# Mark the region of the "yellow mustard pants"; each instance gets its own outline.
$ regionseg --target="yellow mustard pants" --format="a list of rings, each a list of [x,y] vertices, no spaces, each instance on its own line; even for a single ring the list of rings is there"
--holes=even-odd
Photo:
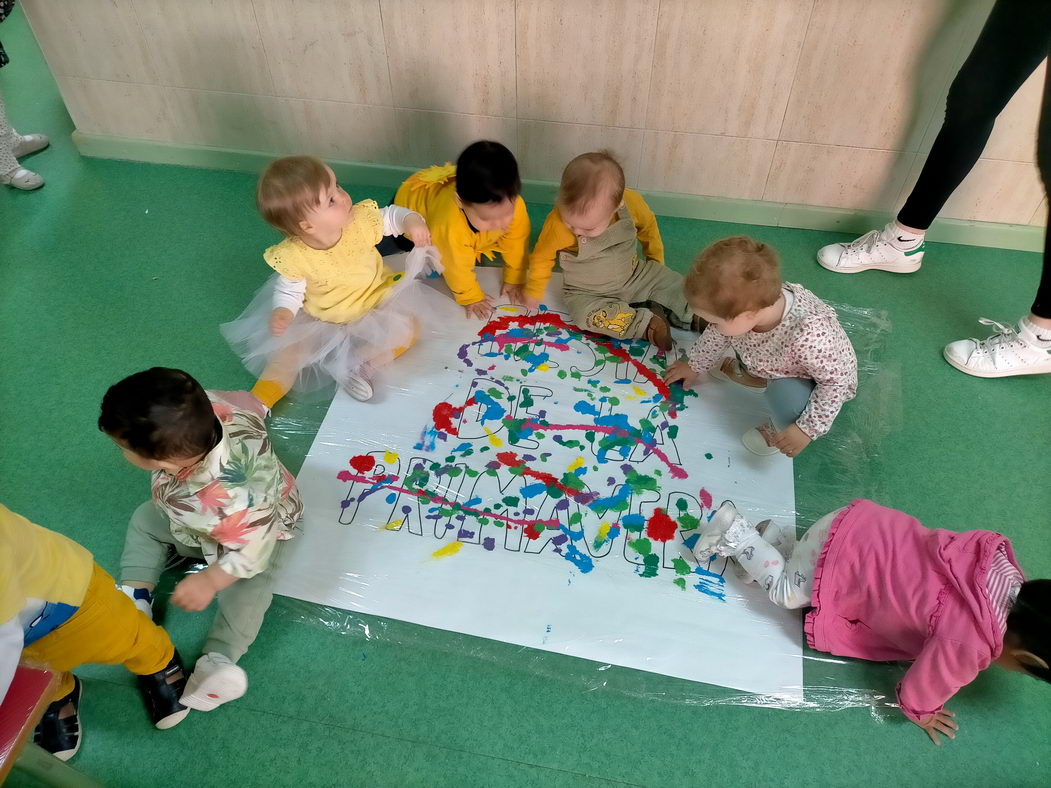
[[[72,692],[74,685],[71,669],[84,664],[122,664],[135,675],[147,675],[160,671],[168,665],[174,655],[174,647],[166,631],[154,623],[136,607],[132,600],[117,588],[112,577],[96,563],[84,600],[75,614],[65,623],[23,650],[22,657],[27,663],[45,666],[61,675],[61,681],[53,699],[57,700]]]

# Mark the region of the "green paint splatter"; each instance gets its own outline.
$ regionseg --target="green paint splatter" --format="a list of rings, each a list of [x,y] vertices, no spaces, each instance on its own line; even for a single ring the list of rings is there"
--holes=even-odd
[[[522,390],[520,402],[520,408],[524,409],[533,407],[535,403],[528,388]]]
[[[686,511],[688,507],[688,502],[683,498],[679,498],[676,502],[676,506],[679,511]]]
[[[645,567],[641,575],[642,577],[646,578],[657,577],[660,558],[656,553],[651,553],[643,558]]]
[[[678,425],[672,425],[667,428],[667,434],[669,438],[673,440],[677,438],[679,427]]]
[[[511,507],[516,507],[519,505],[520,501],[519,497],[515,496],[506,496],[502,499],[504,504]]]
[[[644,537],[631,541],[629,544],[631,548],[641,555],[647,556],[652,554],[652,546],[649,539]]]
[[[684,590],[686,589],[686,583],[685,578],[679,577],[676,577],[673,582],[676,585],[681,589]]]
[[[677,557],[672,560],[673,567],[677,575],[688,575],[692,573],[692,568],[687,561],[680,557]]]
[[[693,530],[699,527],[700,523],[699,519],[696,517],[687,513],[685,513],[676,518],[681,530],[686,531]]]
[[[705,452],[704,457],[709,460],[713,459],[713,455],[710,453],[706,453]]]

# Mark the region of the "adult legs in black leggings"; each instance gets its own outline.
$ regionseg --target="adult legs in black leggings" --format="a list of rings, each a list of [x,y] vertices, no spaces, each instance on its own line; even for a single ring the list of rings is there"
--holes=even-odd
[[[1022,84],[1047,56],[1051,39],[1051,3],[1040,0],[999,0],[994,7],[974,47],[953,82],[947,98],[945,119],[915,186],[897,218],[904,227],[922,231],[928,228],[947,200],[977,162],[992,132],[996,118]]]

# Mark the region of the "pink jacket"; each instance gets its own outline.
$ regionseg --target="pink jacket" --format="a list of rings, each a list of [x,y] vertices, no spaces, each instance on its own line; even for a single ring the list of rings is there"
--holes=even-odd
[[[917,722],[942,709],[944,703],[1000,655],[1003,631],[985,591],[988,569],[999,545],[1005,545],[1009,559],[1017,566],[1008,539],[994,532],[977,530],[960,533],[939,529],[929,529],[907,514],[864,500],[855,500],[835,519],[815,570],[811,610],[804,623],[810,647],[837,655],[877,661],[913,660],[897,689],[899,703],[906,716]]]

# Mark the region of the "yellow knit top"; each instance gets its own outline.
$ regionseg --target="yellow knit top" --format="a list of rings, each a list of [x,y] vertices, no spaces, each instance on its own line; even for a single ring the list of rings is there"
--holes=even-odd
[[[355,204],[339,241],[330,249],[320,250],[311,247],[297,237],[290,237],[264,251],[265,262],[287,279],[296,281],[307,280],[303,308],[311,316],[329,323],[347,323],[359,318],[382,301],[400,276],[387,267],[375,246],[383,238],[383,221],[381,212],[374,200],[365,200]]]
[[[465,215],[456,202],[455,178],[456,168],[451,164],[423,169],[408,178],[395,195],[395,204],[417,212],[425,218],[435,245],[440,253],[445,281],[459,304],[464,305],[480,301],[484,295],[474,273],[474,266],[483,255],[492,260],[493,252],[499,252],[504,259],[504,283],[520,284],[526,280],[524,267],[530,229],[530,224],[524,201],[517,196],[512,222],[507,230],[476,232],[471,228]]]

